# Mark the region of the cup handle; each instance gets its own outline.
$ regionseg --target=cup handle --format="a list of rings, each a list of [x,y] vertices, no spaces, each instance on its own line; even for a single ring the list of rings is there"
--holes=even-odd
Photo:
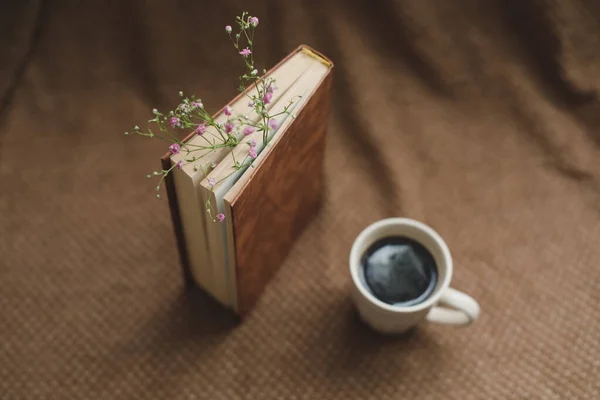
[[[449,307],[442,307],[434,306],[429,312],[426,317],[426,321],[442,324],[460,326],[468,326],[479,317],[480,311],[480,306],[473,298],[461,292],[449,287],[442,295],[440,299],[440,304],[444,305]]]

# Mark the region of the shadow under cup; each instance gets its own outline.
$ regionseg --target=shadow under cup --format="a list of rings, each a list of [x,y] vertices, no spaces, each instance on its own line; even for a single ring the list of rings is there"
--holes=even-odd
[[[448,247],[440,236],[425,224],[413,220],[401,218],[391,218],[376,222],[360,233],[353,245],[350,256],[350,268],[355,289],[373,305],[381,309],[396,312],[414,312],[425,309],[437,303],[443,291],[450,285],[452,270],[452,260]],[[433,290],[430,289],[420,297],[405,304],[389,304],[377,298],[367,287],[361,264],[363,256],[373,244],[382,239],[390,237],[405,237],[413,240],[424,246],[434,258],[437,269],[437,281]],[[361,307],[359,302],[359,312]]]

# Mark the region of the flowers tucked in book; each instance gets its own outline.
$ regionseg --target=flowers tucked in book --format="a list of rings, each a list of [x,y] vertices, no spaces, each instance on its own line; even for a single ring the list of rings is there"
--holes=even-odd
[[[214,114],[209,114],[201,100],[195,96],[186,97],[180,92],[181,101],[172,111],[164,112],[154,109],[147,131],[135,126],[133,133],[164,142],[168,151],[161,159],[161,169],[150,174],[159,178],[157,189],[165,187],[185,281],[195,283],[226,307],[241,315],[247,315],[300,234],[316,215],[323,198],[325,141],[330,105],[333,64],[326,57],[307,46],[301,45],[260,76],[254,61],[254,35],[259,19],[244,13],[236,19],[237,27],[227,26],[225,30],[231,39],[235,52],[245,68],[240,80],[242,92]]]
[[[300,96],[293,97],[283,109],[275,112],[270,108],[276,88],[274,78],[259,75],[254,58],[254,36],[260,20],[255,16],[250,16],[246,11],[235,19],[236,29],[227,24],[225,30],[244,65],[244,71],[239,78],[240,82],[239,90],[244,93],[249,86],[253,86],[255,90],[245,94],[248,98],[248,109],[237,113],[228,104],[223,111],[227,118],[225,122],[217,122],[205,108],[203,103],[196,95],[186,96],[180,91],[181,102],[172,111],[162,112],[156,109],[152,110],[154,117],[148,121],[149,127],[143,131],[139,126],[135,126],[131,133],[169,143],[168,148],[173,155],[181,153],[186,156],[167,169],[154,171],[146,177],[159,177],[156,197],[160,198],[159,191],[164,180],[175,168],[180,169],[189,164],[193,165],[194,170],[201,170],[207,173],[214,169],[213,162],[207,163],[203,160],[207,154],[224,148],[235,149],[247,136],[260,131],[265,148],[272,136],[273,131],[278,130],[279,124],[275,118],[284,114],[295,117],[290,110]],[[247,153],[244,157],[233,161],[231,175],[250,166],[258,156],[255,140],[249,144]],[[182,140],[181,136],[191,131],[205,139],[203,144],[192,145]],[[222,222],[225,217],[222,213],[217,213],[210,201],[205,205],[206,211],[212,220]],[[209,137],[205,134],[210,127],[218,134]],[[258,116],[258,118],[250,118],[250,114]],[[219,182],[210,186],[215,187]],[[263,75],[267,72],[264,68]],[[227,176],[219,181],[225,180]]]

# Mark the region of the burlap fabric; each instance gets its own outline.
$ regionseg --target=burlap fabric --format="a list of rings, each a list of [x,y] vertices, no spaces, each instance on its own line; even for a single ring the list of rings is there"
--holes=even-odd
[[[600,8],[596,2],[579,0],[547,1],[271,1],[112,1],[64,2],[7,0],[1,3],[0,23],[0,398],[5,399],[445,399],[600,399],[600,207],[600,104],[595,94],[600,82]],[[328,137],[326,202],[321,213],[307,230],[247,321],[239,325],[202,294],[183,290],[166,200],[156,200],[146,173],[158,167],[163,145],[121,134],[148,119],[152,108],[174,106],[179,89],[196,94],[214,111],[235,95],[239,64],[222,28],[244,8],[261,19],[257,58],[268,68],[302,42],[313,46],[335,61],[333,113]],[[474,326],[464,330],[427,325],[402,338],[383,338],[358,322],[348,296],[351,287],[346,261],[353,238],[369,223],[388,216],[407,216],[425,221],[446,237],[456,262],[453,286],[478,298],[484,313]]]

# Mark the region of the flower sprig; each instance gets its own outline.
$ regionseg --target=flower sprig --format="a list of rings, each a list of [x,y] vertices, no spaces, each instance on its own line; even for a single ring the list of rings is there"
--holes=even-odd
[[[169,168],[153,171],[147,178],[158,177],[156,197],[160,198],[159,191],[164,180],[175,169],[181,169],[184,165],[192,164],[194,171],[202,170],[206,176],[216,167],[215,163],[205,162],[204,157],[211,153],[224,148],[234,148],[245,140],[249,150],[243,160],[237,160],[233,157],[232,173],[218,181],[213,177],[207,179],[212,191],[222,182],[236,172],[251,165],[258,155],[256,139],[246,139],[257,132],[261,133],[263,144],[267,145],[272,132],[278,129],[277,116],[284,114],[291,115],[290,110],[297,98],[293,98],[280,113],[272,114],[269,111],[277,87],[274,78],[264,76],[267,72],[264,68],[260,74],[254,60],[254,43],[255,31],[259,24],[259,19],[244,12],[234,20],[236,29],[229,25],[224,28],[235,50],[243,62],[244,70],[239,77],[240,83],[238,89],[243,93],[250,85],[255,89],[246,93],[248,110],[244,113],[235,113],[229,105],[224,108],[226,119],[225,123],[217,122],[206,109],[201,99],[193,95],[185,97],[183,91],[179,92],[180,102],[175,109],[164,113],[156,109],[152,110],[153,118],[148,120],[148,127],[145,131],[136,125],[131,132],[125,132],[126,135],[132,134],[167,142],[169,151],[173,154],[182,154],[182,158]],[[202,138],[201,144],[193,144],[180,138],[181,134],[193,132]],[[222,222],[226,216],[219,212],[215,217],[209,200],[205,205],[207,213],[212,220]],[[255,112],[258,118],[249,118],[249,112]]]

